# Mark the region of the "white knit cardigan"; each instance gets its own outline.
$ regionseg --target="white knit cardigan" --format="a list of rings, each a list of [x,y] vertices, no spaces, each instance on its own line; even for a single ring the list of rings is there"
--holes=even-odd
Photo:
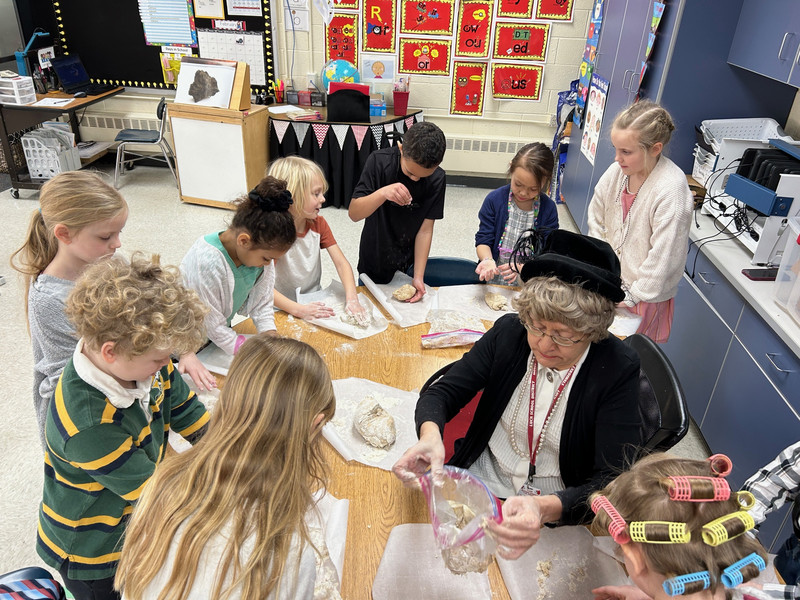
[[[685,265],[689,230],[693,206],[693,199],[684,173],[668,158],[661,156],[653,170],[644,181],[624,223],[621,201],[621,192],[626,179],[616,161],[606,171],[597,183],[588,212],[588,235],[608,241],[620,258],[622,280],[626,293],[625,304],[632,307],[640,302],[658,303],[674,297]]]

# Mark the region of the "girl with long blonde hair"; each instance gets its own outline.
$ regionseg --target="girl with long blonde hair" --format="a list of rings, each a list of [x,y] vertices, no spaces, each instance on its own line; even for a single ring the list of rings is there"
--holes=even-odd
[[[336,577],[324,546],[313,493],[323,485],[325,471],[320,444],[320,429],[335,413],[335,400],[329,373],[320,356],[308,344],[287,338],[255,336],[242,345],[235,357],[206,436],[189,451],[165,460],[146,487],[129,523],[115,582],[125,600],[206,600],[232,600],[242,598],[311,598],[323,578]]]
[[[64,314],[66,298],[84,269],[101,258],[112,255],[121,246],[120,235],[128,216],[128,207],[121,194],[94,172],[71,171],[58,174],[42,186],[38,208],[32,213],[25,242],[11,257],[11,266],[24,276],[27,314],[34,356],[34,404],[41,440],[44,447],[44,428],[48,407],[59,377],[78,342],[72,325]]]

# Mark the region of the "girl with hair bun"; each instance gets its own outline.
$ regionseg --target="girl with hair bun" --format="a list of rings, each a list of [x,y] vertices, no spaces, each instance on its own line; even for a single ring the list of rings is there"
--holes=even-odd
[[[187,252],[181,264],[181,270],[188,285],[197,291],[201,298],[211,309],[205,320],[208,338],[228,354],[234,355],[246,338],[231,329],[231,322],[236,313],[251,318],[258,332],[277,333],[274,321],[273,298],[275,271],[273,261],[286,253],[295,241],[296,235],[294,221],[289,209],[293,201],[284,181],[267,176],[248,194],[235,200],[236,211],[230,225],[226,230],[205,235],[198,239]],[[216,387],[216,379],[202,364],[194,352],[180,357],[179,367],[180,373],[188,373],[200,390]]]
[[[615,161],[598,181],[588,211],[588,234],[608,242],[620,259],[625,300],[619,305],[643,317],[638,333],[644,333],[659,344],[668,341],[674,310],[674,299],[684,268],[693,203],[685,173],[662,153],[670,139],[674,124],[668,112],[656,103],[642,100],[628,107],[615,118],[610,138],[616,150]]]

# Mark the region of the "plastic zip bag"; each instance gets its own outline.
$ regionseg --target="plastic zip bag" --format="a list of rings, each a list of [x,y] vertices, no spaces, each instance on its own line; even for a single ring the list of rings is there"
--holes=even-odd
[[[451,309],[431,309],[428,313],[426,319],[431,325],[429,333],[421,336],[421,343],[423,348],[439,348],[469,345],[473,344],[481,338],[486,329],[481,319]]]
[[[502,516],[499,501],[482,481],[467,471],[460,468],[445,466],[443,486],[434,485],[430,471],[420,478],[421,487],[429,508],[429,514],[437,543],[442,552],[442,557],[446,565],[453,573],[482,572],[486,570],[496,549],[496,545],[492,537],[486,534],[485,527],[489,521],[502,522]]]

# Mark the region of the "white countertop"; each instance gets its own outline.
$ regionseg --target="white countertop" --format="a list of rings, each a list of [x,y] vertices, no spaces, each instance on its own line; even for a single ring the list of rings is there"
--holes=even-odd
[[[703,244],[700,251],[717,267],[747,302],[765,321],[789,347],[800,358],[800,327],[774,300],[774,292],[775,282],[752,281],[741,274],[741,269],[755,267],[750,262],[752,255],[739,241],[732,239],[728,232],[723,232],[712,241]],[[689,238],[693,241],[713,235],[718,231],[713,222],[713,217],[696,212],[696,220],[692,221]]]

